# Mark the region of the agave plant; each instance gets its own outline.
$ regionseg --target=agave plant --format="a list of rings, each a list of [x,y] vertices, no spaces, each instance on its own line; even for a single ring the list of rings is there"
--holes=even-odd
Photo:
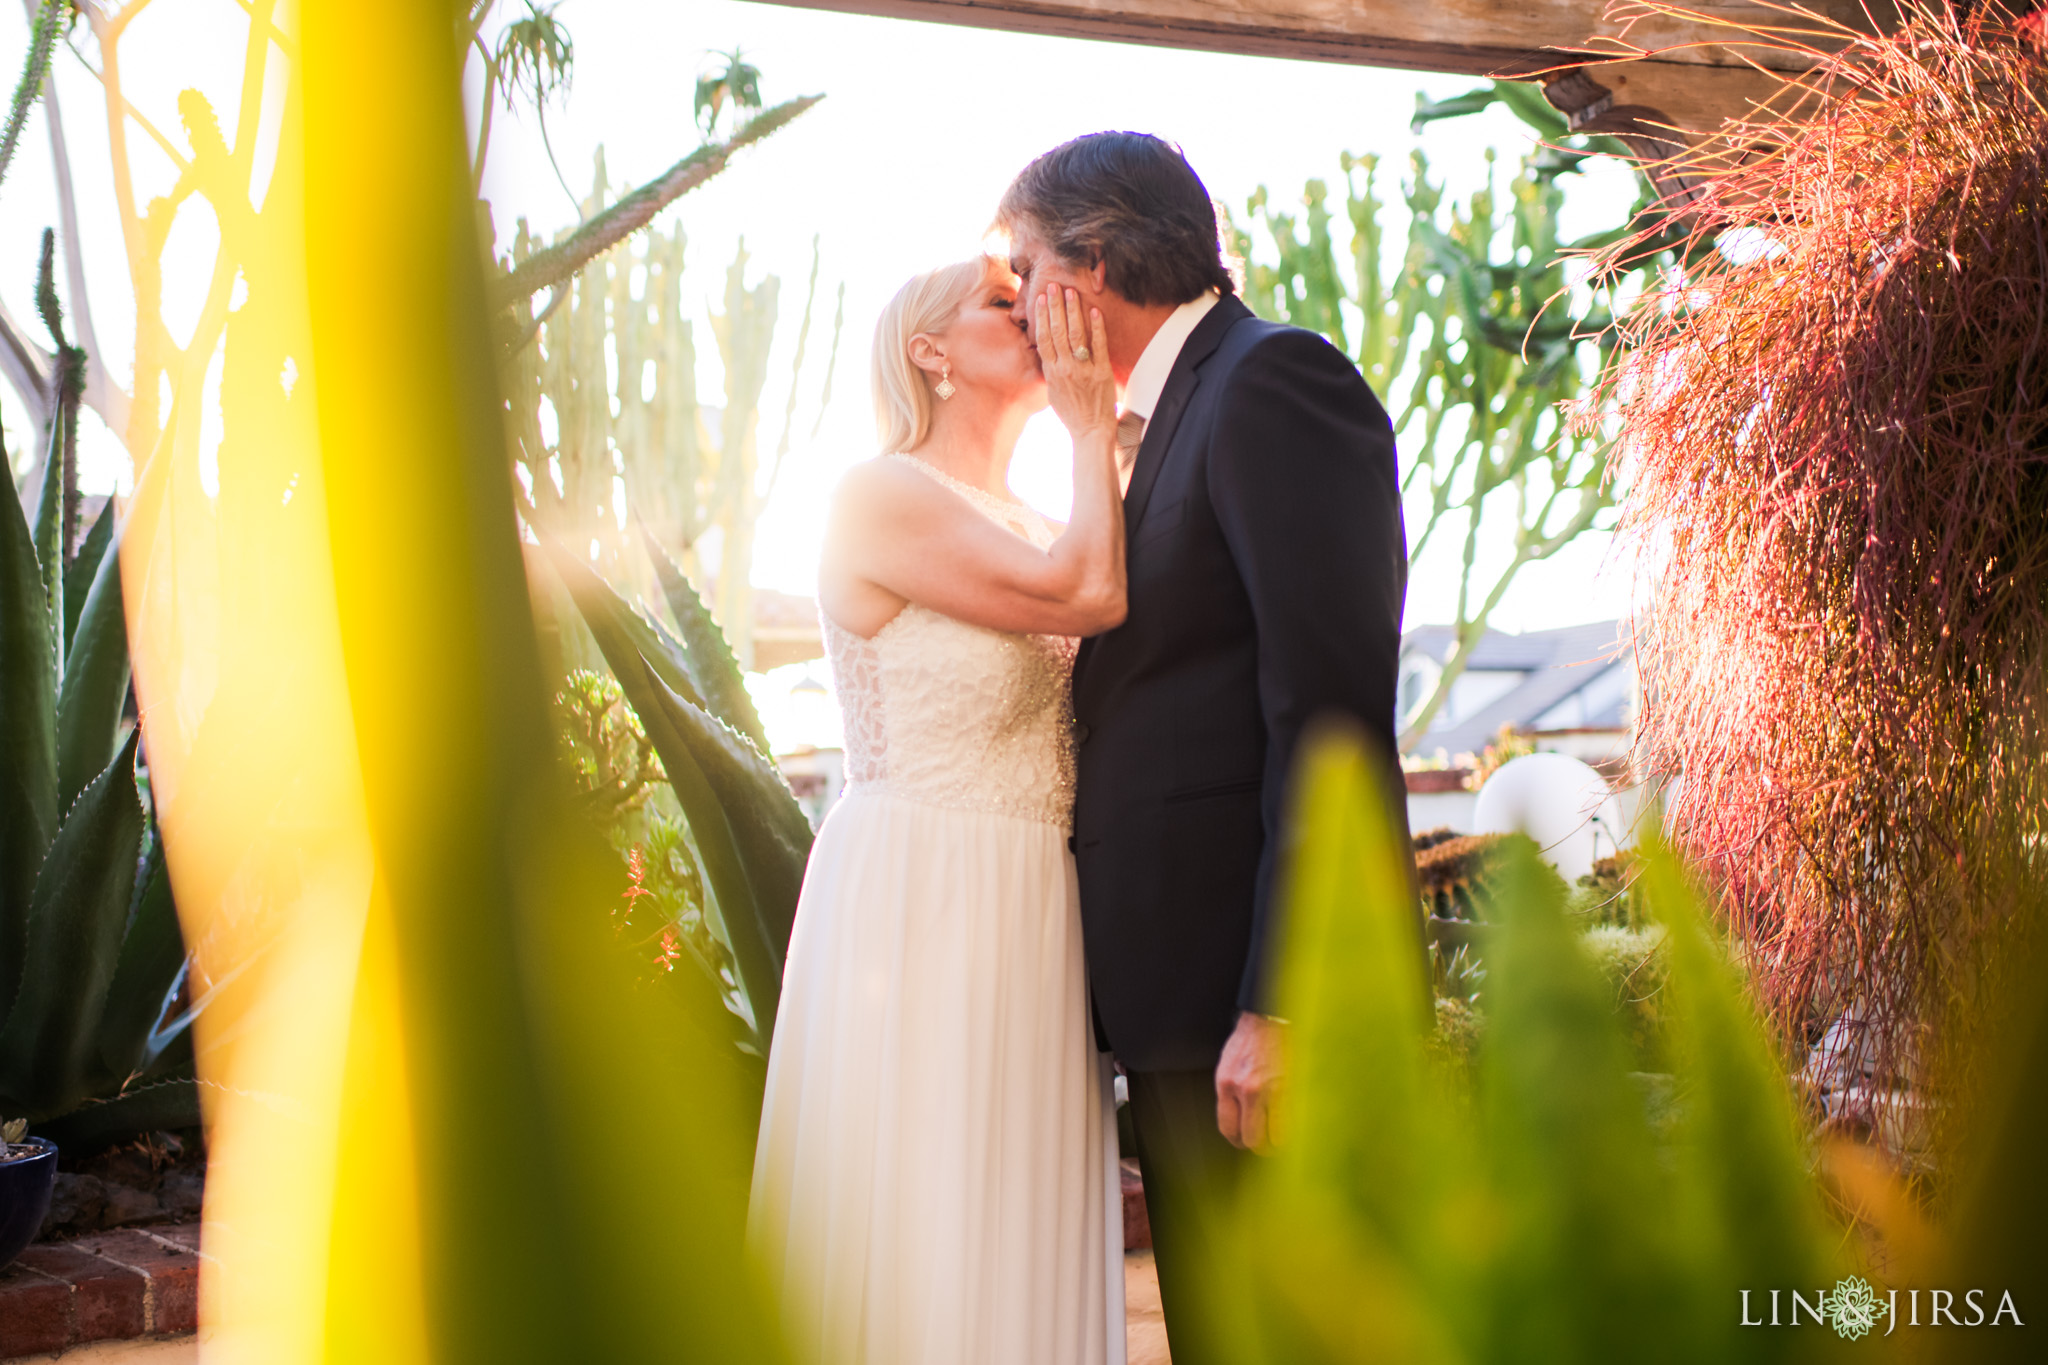
[[[762,104],[759,69],[745,60],[738,47],[729,52],[709,54],[724,61],[723,68],[709,71],[696,81],[693,100],[693,114],[708,137],[729,102],[734,111],[743,109],[759,110]]]
[[[111,501],[81,539],[77,534],[76,431],[84,354],[66,341],[53,287],[51,237],[45,234],[38,302],[57,343],[59,390],[33,530],[11,490],[0,506],[0,1111],[25,1114],[45,1132],[88,1145],[147,1128],[185,1126],[199,1121],[185,1016],[162,1026],[186,958],[163,859],[136,779],[140,729],[124,722],[130,675],[115,510]]]
[[[643,536],[681,638],[632,607],[584,562],[551,540],[545,551],[658,755],[690,831],[709,887],[720,936],[732,954],[739,993],[756,1032],[754,1046],[764,1056],[780,992],[782,968],[811,839],[809,824],[771,756],[766,735],[724,635],[683,572],[650,534]]]

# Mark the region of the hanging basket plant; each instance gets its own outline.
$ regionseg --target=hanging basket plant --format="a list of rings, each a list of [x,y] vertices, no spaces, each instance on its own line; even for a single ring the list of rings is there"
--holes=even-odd
[[[1600,399],[1619,420],[1631,494],[1623,516],[1655,567],[1639,643],[1645,684],[1639,743],[1650,769],[1681,775],[1671,815],[1679,839],[1714,873],[1764,1003],[1794,1048],[1845,1014],[1862,1022],[1860,1074],[1876,1086],[1913,1082],[1921,1026],[1970,1017],[2001,931],[2020,918],[2048,822],[2048,223],[2048,66],[2038,18],[2016,21],[1988,6],[1964,20],[1945,6],[1904,5],[1902,28],[1872,38],[1784,8],[1782,28],[1731,34],[1731,40],[1800,46],[1814,64],[1765,114],[1700,145],[1685,168],[1698,196],[1682,208],[1687,262],[1632,312],[1625,359],[1608,372]],[[1671,241],[1665,217],[1595,263],[1611,270]]]

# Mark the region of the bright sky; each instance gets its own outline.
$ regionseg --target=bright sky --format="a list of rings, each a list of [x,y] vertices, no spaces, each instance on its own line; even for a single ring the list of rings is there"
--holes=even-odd
[[[823,91],[825,102],[669,211],[658,227],[680,217],[692,241],[686,294],[706,314],[742,236],[755,271],[783,278],[783,315],[763,409],[763,447],[781,439],[792,347],[816,234],[824,265],[791,456],[760,524],[754,582],[794,593],[811,592],[825,504],[841,471],[873,453],[867,355],[874,317],[908,275],[976,251],[1003,186],[1033,155],[1085,131],[1130,127],[1175,139],[1215,195],[1238,210],[1261,183],[1286,205],[1310,176],[1341,183],[1340,152],[1379,152],[1386,170],[1401,170],[1418,144],[1461,196],[1484,178],[1483,148],[1500,149],[1502,186],[1531,136],[1501,109],[1408,133],[1417,91],[1439,98],[1479,84],[1468,78],[1035,37],[725,1],[563,0],[557,14],[575,38],[575,83],[566,103],[549,110],[548,131],[564,172],[581,194],[601,143],[613,186],[648,180],[697,144],[690,95],[707,51],[741,45],[761,71],[767,102]],[[245,16],[235,0],[158,0],[132,27],[121,52],[128,97],[173,142],[184,145],[175,98],[188,85],[206,91],[231,129]],[[134,321],[114,215],[103,100],[94,77],[69,53],[59,53],[59,85],[85,225],[87,265],[99,338],[117,376],[127,380]],[[1493,619],[1506,630],[1546,628],[1623,614],[1630,596],[1626,566],[1607,567],[1606,537],[1587,537],[1551,562],[1526,568]],[[0,295],[18,320],[29,320],[37,234],[56,218],[43,116],[35,115],[0,197]],[[498,111],[485,184],[503,244],[520,215],[548,234],[574,213],[545,158],[534,119]],[[166,309],[175,335],[196,316],[215,228],[197,199],[176,223],[166,261]],[[1027,433],[1012,479],[1019,493],[1056,514],[1065,506],[1067,447],[1049,412]],[[1634,192],[1620,167],[1600,166],[1573,188],[1569,235],[1614,223]],[[1416,568],[1407,607],[1410,624],[1451,619],[1458,578],[1451,540]],[[834,289],[847,284],[847,319],[831,404],[815,442],[811,434]],[[87,485],[105,489],[126,476],[119,444],[89,429]],[[0,65],[11,69],[27,34],[20,6],[0,4]],[[172,165],[140,134],[133,139],[141,175],[158,191],[170,184]],[[700,396],[718,402],[723,380],[708,335],[700,341]],[[0,404],[12,447],[20,442],[21,409],[9,393]]]

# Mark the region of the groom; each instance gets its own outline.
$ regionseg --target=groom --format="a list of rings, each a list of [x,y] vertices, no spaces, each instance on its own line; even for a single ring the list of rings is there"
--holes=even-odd
[[[1346,717],[1381,748],[1396,817],[1406,821],[1395,769],[1394,699],[1406,563],[1393,434],[1385,412],[1354,366],[1318,334],[1257,319],[1238,298],[1220,253],[1215,209],[1204,186],[1174,146],[1149,135],[1115,131],[1078,138],[1037,158],[1010,185],[997,212],[1021,283],[1013,319],[1028,326],[1030,302],[1052,284],[1073,287],[1105,316],[1111,367],[1125,394],[1118,436],[1124,479],[1129,587],[1127,623],[1083,644],[1073,680],[1079,764],[1074,839],[1097,1031],[1124,1067],[1152,1225],[1168,1336],[1176,1365],[1217,1361],[1200,1210],[1230,1191],[1249,1149],[1269,1144],[1268,1107],[1282,1079],[1282,1024],[1272,997],[1278,929],[1273,895],[1291,767],[1306,723],[1327,712]]]

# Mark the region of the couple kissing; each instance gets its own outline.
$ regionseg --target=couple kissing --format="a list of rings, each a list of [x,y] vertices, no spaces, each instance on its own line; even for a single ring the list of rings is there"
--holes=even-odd
[[[791,1345],[819,1365],[1121,1365],[1125,1354],[1115,1078],[1123,1073],[1150,1212],[1167,1330],[1175,1365],[1219,1360],[1213,1323],[1230,1290],[1212,1278],[1202,1215],[1271,1141],[1271,1104],[1284,1078],[1283,1031],[1270,991],[1278,917],[1273,894],[1291,762],[1312,719],[1338,714],[1376,740],[1393,776],[1395,679],[1407,563],[1392,430],[1356,367],[1317,334],[1259,319],[1235,296],[1208,191],[1178,150],[1156,136],[1116,132],[1077,138],[1026,166],[997,208],[1009,255],[944,266],[905,283],[878,323],[871,367],[881,453],[850,471],[836,495],[822,556],[818,602],[844,724],[848,786],[817,836],[794,923],[758,1138],[749,1235],[780,1289]],[[1008,492],[1007,465],[1025,420],[1049,403],[1073,439],[1073,512],[1063,527]]]

